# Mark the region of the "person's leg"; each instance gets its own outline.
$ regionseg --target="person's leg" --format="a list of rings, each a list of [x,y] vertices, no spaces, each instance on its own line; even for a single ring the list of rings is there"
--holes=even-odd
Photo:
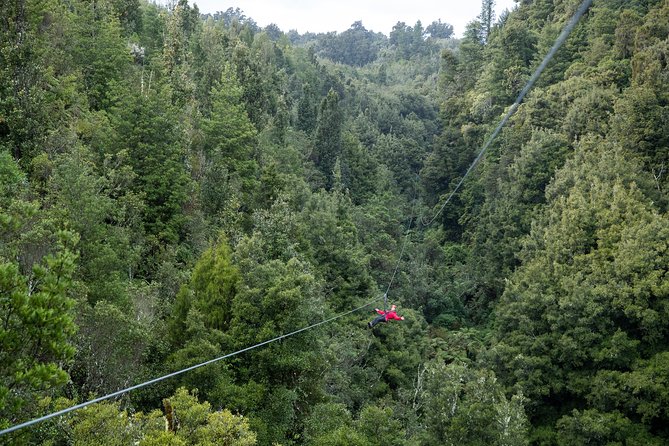
[[[386,322],[385,317],[384,315],[379,315],[379,316],[375,318],[375,319],[368,323],[369,328],[373,328],[377,323],[382,322]]]

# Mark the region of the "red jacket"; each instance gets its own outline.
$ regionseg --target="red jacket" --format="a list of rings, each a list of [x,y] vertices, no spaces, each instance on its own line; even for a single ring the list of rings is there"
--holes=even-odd
[[[378,309],[374,309],[376,310],[378,314],[385,315],[386,322],[388,320],[403,320],[403,317],[396,315],[398,314],[394,311],[386,311]]]

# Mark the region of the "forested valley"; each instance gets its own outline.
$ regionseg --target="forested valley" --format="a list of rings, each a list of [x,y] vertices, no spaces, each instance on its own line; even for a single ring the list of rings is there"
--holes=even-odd
[[[669,0],[595,0],[481,160],[447,204],[443,205],[582,1],[578,0],[519,0],[514,10],[494,18],[486,0],[461,39],[455,39],[447,17],[429,24],[398,22],[388,36],[368,30],[358,21],[342,33],[312,34],[260,26],[238,8],[206,15],[184,0],[165,7],[142,0],[8,0],[0,2],[0,430],[225,355],[338,316],[337,320],[1,436],[0,444],[89,445],[669,445]],[[367,328],[386,292],[404,319]]]

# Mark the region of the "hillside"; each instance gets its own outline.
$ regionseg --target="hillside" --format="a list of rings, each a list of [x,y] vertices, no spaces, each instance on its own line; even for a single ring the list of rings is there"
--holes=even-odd
[[[398,23],[388,37],[367,30],[360,21],[343,33],[307,34],[260,26],[238,9],[205,16],[182,0],[169,9],[142,0],[20,0],[0,3],[0,430],[234,352],[233,356],[1,436],[1,444],[274,445],[489,445],[666,444],[669,440],[669,231],[667,181],[669,162],[669,0],[595,1],[452,199],[448,199],[580,4],[579,0],[519,1],[517,8],[496,20],[483,12],[457,41],[448,23]],[[405,319],[366,327],[384,305],[384,292]]]

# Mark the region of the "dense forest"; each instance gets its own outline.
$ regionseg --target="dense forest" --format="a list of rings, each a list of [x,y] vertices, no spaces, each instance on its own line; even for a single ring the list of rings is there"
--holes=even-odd
[[[366,29],[361,21],[340,33],[303,34],[260,25],[237,8],[206,15],[185,0],[163,7],[144,0],[9,0],[0,2],[0,430],[233,352],[365,306],[336,320],[273,343],[1,436],[0,444],[91,445],[664,445],[669,437],[669,0],[595,0],[480,162],[446,206],[442,206],[578,7],[581,0],[518,0],[515,9],[495,18],[488,0],[458,40],[447,22],[397,24],[387,36]],[[405,319],[367,327],[386,293]]]

